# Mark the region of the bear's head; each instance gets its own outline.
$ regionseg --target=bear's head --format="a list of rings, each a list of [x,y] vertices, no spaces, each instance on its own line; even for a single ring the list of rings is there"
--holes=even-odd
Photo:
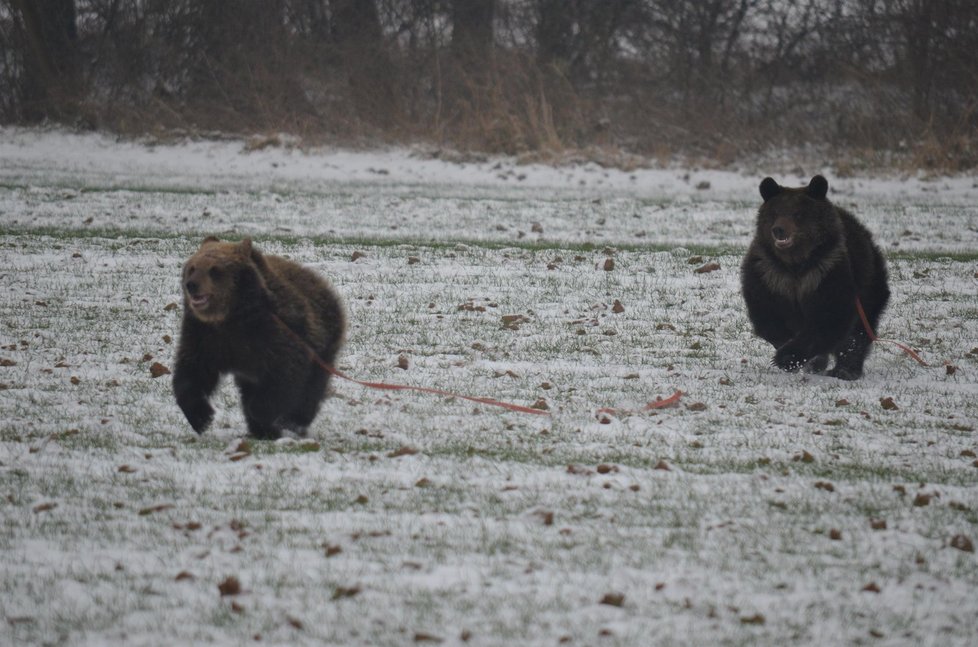
[[[768,176],[760,184],[760,192],[764,202],[758,212],[756,240],[787,263],[800,263],[812,258],[815,250],[827,244],[834,244],[842,235],[842,226],[837,211],[827,198],[828,184],[826,179],[820,175],[815,175],[807,187],[793,188],[784,187]]]
[[[255,298],[253,292],[262,288],[262,279],[257,267],[263,262],[260,252],[252,246],[251,238],[247,238],[238,243],[223,242],[214,237],[208,237],[202,243],[201,247],[184,265],[182,275],[182,286],[186,311],[200,321],[212,324],[222,323],[235,309],[242,300]]]

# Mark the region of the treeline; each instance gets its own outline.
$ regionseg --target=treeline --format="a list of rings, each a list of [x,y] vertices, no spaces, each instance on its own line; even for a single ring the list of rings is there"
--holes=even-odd
[[[462,148],[511,153],[605,147],[663,156],[685,153],[726,161],[771,148],[828,145],[838,150],[904,154],[927,166],[969,168],[978,163],[978,2],[965,0],[0,0],[0,118],[5,123],[55,122],[126,132],[288,132],[312,139],[387,141],[427,140]]]

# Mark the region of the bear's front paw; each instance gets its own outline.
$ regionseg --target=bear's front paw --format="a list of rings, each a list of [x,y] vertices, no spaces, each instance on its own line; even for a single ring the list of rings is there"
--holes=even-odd
[[[790,372],[796,372],[801,369],[805,365],[809,358],[788,344],[778,349],[774,357],[773,364],[782,370]]]
[[[205,400],[201,400],[193,405],[184,406],[183,411],[186,418],[194,430],[197,434],[202,434],[210,424],[214,415],[214,408]]]
[[[824,373],[828,365],[829,360],[828,355],[817,355],[806,362],[802,369],[806,373],[819,375]]]

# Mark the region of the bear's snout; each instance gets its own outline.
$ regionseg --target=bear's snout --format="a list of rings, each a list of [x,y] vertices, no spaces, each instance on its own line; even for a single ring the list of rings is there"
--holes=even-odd
[[[794,242],[794,236],[796,232],[796,228],[793,222],[789,218],[779,217],[774,222],[771,229],[771,234],[773,238],[775,246],[779,249],[786,249],[792,246]]]
[[[184,287],[191,307],[198,316],[203,314],[210,301],[210,294],[205,291],[205,286],[201,284],[198,280],[191,278],[184,283]]]

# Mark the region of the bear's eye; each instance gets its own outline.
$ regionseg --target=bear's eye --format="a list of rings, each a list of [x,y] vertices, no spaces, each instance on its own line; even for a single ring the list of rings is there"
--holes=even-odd
[[[217,267],[211,267],[208,272],[209,275],[212,280],[217,280],[221,278],[224,273],[222,269]]]

